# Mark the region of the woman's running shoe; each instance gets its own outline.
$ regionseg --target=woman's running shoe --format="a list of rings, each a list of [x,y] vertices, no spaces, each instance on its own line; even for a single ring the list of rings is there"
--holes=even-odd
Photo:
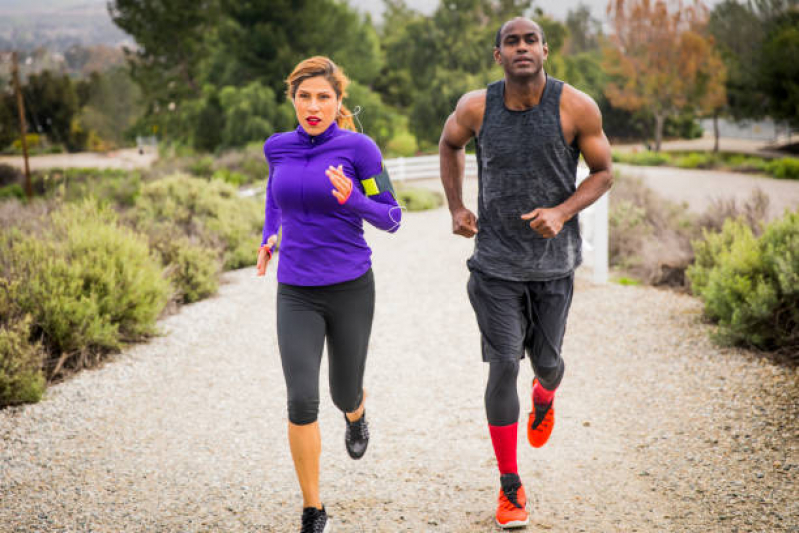
[[[501,476],[501,487],[498,498],[498,505],[496,513],[496,520],[497,524],[500,528],[507,529],[526,526],[529,521],[529,513],[527,510],[525,491],[517,474],[505,474]]]
[[[369,437],[368,425],[366,420],[364,411],[361,417],[356,422],[350,422],[348,418],[344,414],[346,423],[345,442],[347,451],[352,459],[359,459],[364,455],[368,445]]]
[[[302,522],[302,527],[300,533],[328,533],[332,532],[325,508],[319,509],[312,507],[307,507],[303,509]]]
[[[527,432],[528,440],[532,447],[538,448],[542,447],[548,440],[553,430],[555,420],[554,403],[554,399],[546,404],[540,404],[535,402],[535,394],[533,394],[532,410],[528,416]],[[533,388],[540,385],[536,378],[533,382]]]

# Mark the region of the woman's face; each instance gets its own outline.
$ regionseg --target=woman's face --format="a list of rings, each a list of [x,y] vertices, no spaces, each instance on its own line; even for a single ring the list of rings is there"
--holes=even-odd
[[[337,117],[340,102],[331,84],[322,76],[314,76],[303,81],[298,87],[294,97],[294,105],[299,123],[309,135],[315,136],[324,132]]]

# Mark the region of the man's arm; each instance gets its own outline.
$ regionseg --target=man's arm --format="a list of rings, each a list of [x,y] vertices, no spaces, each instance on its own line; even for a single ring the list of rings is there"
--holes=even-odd
[[[577,143],[590,172],[589,176],[581,183],[573,195],[561,204],[549,209],[538,209],[521,216],[526,220],[530,220],[530,226],[544,237],[550,238],[556,236],[568,220],[593,203],[611,188],[613,179],[611,166],[612,161],[609,143],[602,129],[602,118],[598,107],[594,101],[586,95],[576,92],[576,101],[573,108]]]
[[[475,118],[481,108],[481,98],[484,103],[485,91],[475,91],[465,94],[459,101],[455,111],[449,116],[443,129],[439,144],[440,166],[441,180],[446,196],[453,223],[453,233],[467,237],[473,237],[477,231],[477,220],[474,214],[464,206],[462,196],[462,188],[465,166],[465,146],[476,133]]]

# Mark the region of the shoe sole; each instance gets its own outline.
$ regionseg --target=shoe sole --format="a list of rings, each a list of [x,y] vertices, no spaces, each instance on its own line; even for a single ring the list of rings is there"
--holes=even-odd
[[[522,521],[512,521],[505,524],[500,523],[498,520],[495,520],[497,525],[502,529],[509,529],[523,527],[529,525],[529,515],[526,520]]]

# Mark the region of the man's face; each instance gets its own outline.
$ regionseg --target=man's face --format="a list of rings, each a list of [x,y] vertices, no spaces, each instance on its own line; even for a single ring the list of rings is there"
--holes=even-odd
[[[508,22],[502,30],[500,40],[500,48],[495,48],[494,53],[495,60],[501,65],[507,74],[514,77],[533,77],[537,75],[542,67],[544,62],[548,55],[548,46],[542,43],[541,36],[541,31],[537,24],[528,20],[521,19]]]

